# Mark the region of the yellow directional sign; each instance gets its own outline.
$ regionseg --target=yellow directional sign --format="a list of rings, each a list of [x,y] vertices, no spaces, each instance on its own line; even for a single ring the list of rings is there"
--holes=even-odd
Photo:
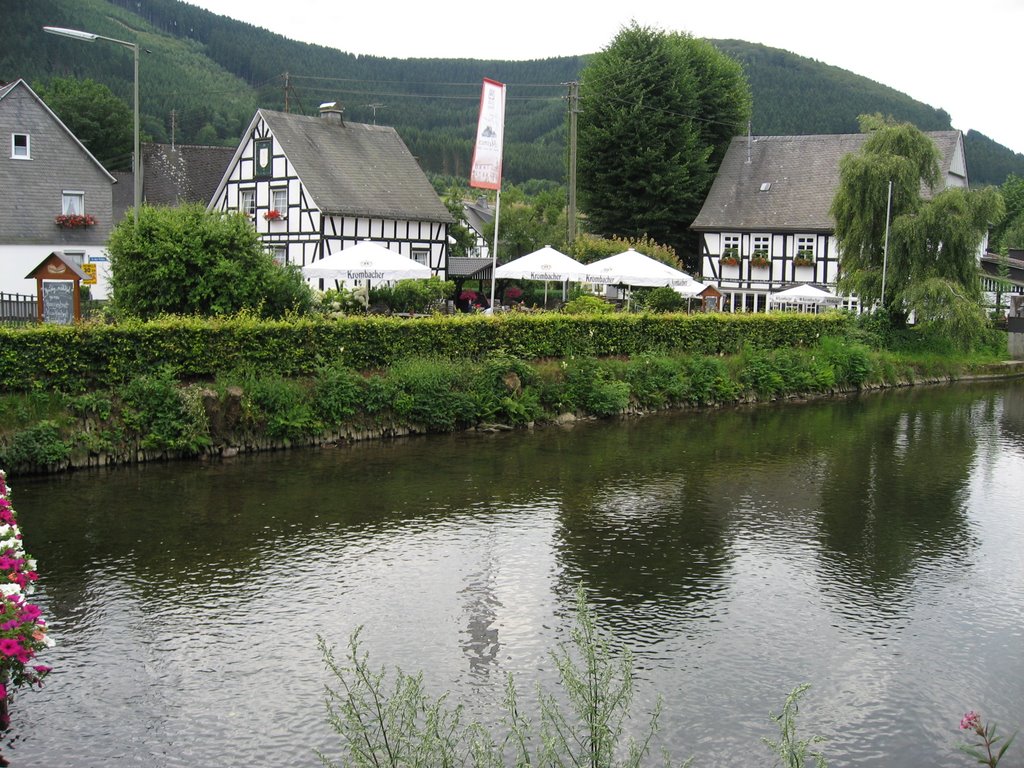
[[[81,265],[81,270],[88,275],[88,278],[82,281],[82,285],[95,285],[97,282],[97,265],[90,263],[85,263]]]

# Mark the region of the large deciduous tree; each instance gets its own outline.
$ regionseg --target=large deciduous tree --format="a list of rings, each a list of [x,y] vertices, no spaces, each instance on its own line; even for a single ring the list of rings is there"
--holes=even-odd
[[[581,74],[578,155],[578,173],[581,202],[591,230],[606,236],[637,238],[648,236],[672,247],[687,260],[695,261],[695,238],[687,231],[701,206],[731,138],[744,130],[751,111],[751,95],[740,64],[714,48],[710,43],[682,33],[669,33],[634,23],[620,31],[613,41],[593,58]]]
[[[149,319],[164,314],[214,316],[252,310],[267,318],[280,317],[289,312],[304,313],[312,306],[312,295],[296,266],[277,264],[263,246],[245,214],[208,212],[199,204],[173,208],[144,206],[140,211],[137,226],[131,217],[125,217],[112,233],[109,243],[113,305],[119,315]]]
[[[872,115],[861,118],[862,129],[870,133],[860,152],[848,155],[840,161],[840,183],[831,207],[841,258],[840,289],[857,295],[867,307],[880,303],[892,314],[900,317],[915,311],[918,320],[945,330],[952,340],[968,343],[984,324],[977,260],[978,249],[990,225],[1002,219],[1003,207],[1001,195],[991,187],[974,192],[961,188],[940,189],[941,179],[938,148],[928,136],[909,123],[897,124]],[[888,254],[884,251],[889,181],[892,188]]]
[[[127,104],[115,96],[107,86],[89,79],[63,78],[57,77],[44,84],[37,84],[34,88],[41,98],[71,131],[89,150],[100,163],[112,170],[131,170],[133,143],[133,113]]]

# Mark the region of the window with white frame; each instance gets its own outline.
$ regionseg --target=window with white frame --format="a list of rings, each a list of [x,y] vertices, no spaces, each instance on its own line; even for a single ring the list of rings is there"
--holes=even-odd
[[[723,240],[722,255],[738,258],[740,254],[740,235],[723,235]]]
[[[11,159],[30,159],[31,155],[30,150],[30,138],[29,134],[19,133],[13,133],[11,139]]]
[[[239,210],[247,214],[251,217],[254,217],[256,212],[256,190],[253,188],[241,188],[239,191]]]
[[[270,247],[270,251],[274,261],[282,266],[287,263],[287,246],[283,245],[275,245]]]
[[[271,194],[270,209],[278,212],[280,218],[286,218],[288,211],[288,191],[287,187],[271,188]]]
[[[815,236],[797,236],[796,241],[796,258],[804,259],[810,261],[814,260],[815,254]]]
[[[766,235],[754,235],[752,239],[752,251],[751,255],[755,257],[759,257],[767,259],[769,255],[770,243],[770,236]]]
[[[62,214],[66,216],[75,215],[79,216],[84,214],[84,192],[80,191],[68,191],[66,190],[62,192]]]
[[[413,247],[411,252],[411,256],[413,260],[425,266],[430,266],[430,249],[426,248],[417,248]]]

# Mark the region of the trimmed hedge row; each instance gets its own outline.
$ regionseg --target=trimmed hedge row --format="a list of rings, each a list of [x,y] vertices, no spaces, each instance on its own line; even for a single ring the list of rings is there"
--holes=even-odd
[[[224,371],[247,369],[287,376],[309,376],[320,364],[337,363],[363,371],[386,367],[401,359],[429,356],[451,359],[477,358],[498,351],[523,360],[580,355],[602,356],[631,355],[654,351],[674,351],[704,355],[733,354],[744,347],[767,349],[812,345],[818,338],[843,334],[851,319],[837,313],[819,316],[799,314],[761,315],[647,315],[577,316],[560,314],[435,317],[411,320],[385,317],[351,317],[338,320],[303,319],[266,321],[245,317],[225,319],[171,318],[150,322],[129,322],[117,325],[38,326],[22,329],[0,329],[0,386],[10,391],[26,391],[34,387],[73,392],[120,384],[169,365],[182,379],[211,378]]]

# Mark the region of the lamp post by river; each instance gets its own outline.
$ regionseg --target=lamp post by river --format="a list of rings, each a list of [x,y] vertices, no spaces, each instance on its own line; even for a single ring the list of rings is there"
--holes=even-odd
[[[133,106],[134,128],[133,160],[134,208],[134,221],[137,226],[142,196],[142,177],[140,143],[139,94],[139,56],[140,50],[138,44],[93,33],[72,29],[48,26],[44,26],[43,31],[52,34],[90,42],[97,40],[105,40],[132,49],[134,57],[134,102]]]

